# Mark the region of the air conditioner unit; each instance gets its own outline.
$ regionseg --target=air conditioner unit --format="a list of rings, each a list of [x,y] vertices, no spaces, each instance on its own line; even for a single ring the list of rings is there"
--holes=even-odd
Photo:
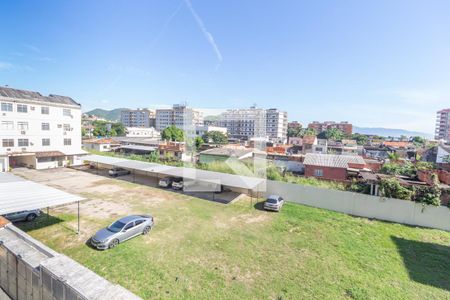
[[[30,146],[33,146],[35,144],[32,142],[30,142]]]
[[[26,151],[28,149],[26,148],[21,148],[21,151]]]
[[[24,135],[26,134],[26,131],[21,131],[21,134]]]
[[[29,108],[33,111],[36,109],[34,108],[36,107],[32,106]]]
[[[65,131],[64,130],[63,135],[67,135],[67,132]]]
[[[2,116],[6,116],[6,113],[2,113]]]
[[[7,148],[6,151],[11,151],[11,148]]]

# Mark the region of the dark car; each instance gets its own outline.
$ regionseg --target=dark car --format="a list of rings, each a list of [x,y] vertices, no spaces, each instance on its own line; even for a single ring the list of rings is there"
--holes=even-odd
[[[41,211],[37,209],[35,210],[28,210],[22,211],[6,214],[3,216],[7,219],[12,222],[23,221],[31,221],[35,220],[39,215],[40,217]]]

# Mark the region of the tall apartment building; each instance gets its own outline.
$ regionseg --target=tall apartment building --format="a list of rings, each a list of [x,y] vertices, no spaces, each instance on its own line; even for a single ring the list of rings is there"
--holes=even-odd
[[[154,110],[146,109],[137,109],[135,110],[123,110],[121,113],[121,123],[126,127],[139,127],[148,128],[156,126],[156,115]]]
[[[322,132],[333,128],[338,129],[349,135],[353,134],[353,125],[348,122],[340,122],[328,121],[322,122],[314,121],[308,125],[308,128],[314,129],[317,133],[321,133]]]
[[[54,95],[44,96],[36,92],[0,87],[0,137],[1,141],[0,154],[0,171],[7,171],[9,167],[22,166],[43,169],[82,163],[80,156],[85,152],[81,148],[81,105],[69,97]]]
[[[450,141],[450,109],[444,109],[437,112],[437,116],[435,132],[435,139],[437,140],[441,140]]]
[[[264,109],[253,106],[247,109],[230,109],[223,113],[219,116],[218,125],[226,128],[230,137],[247,140],[251,138],[266,138],[278,142],[285,142],[287,137],[287,112],[280,111],[277,109]]]
[[[203,116],[201,112],[182,104],[175,104],[172,108],[168,109],[156,109],[156,129],[161,131],[168,127],[173,125],[181,129],[186,130],[195,130],[195,126],[203,125]]]

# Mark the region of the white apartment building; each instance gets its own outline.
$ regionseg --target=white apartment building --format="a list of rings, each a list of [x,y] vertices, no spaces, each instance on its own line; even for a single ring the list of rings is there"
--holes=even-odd
[[[173,125],[181,129],[186,130],[195,130],[195,126],[203,125],[203,116],[201,112],[197,110],[191,108],[186,105],[182,104],[175,104],[172,108],[168,109],[156,109],[156,130],[161,131],[168,127]]]
[[[141,137],[154,138],[158,138],[159,140],[160,136],[161,136],[159,131],[152,127],[148,128],[138,127],[126,127],[126,137]]]
[[[155,127],[155,111],[148,109],[138,109],[134,110],[123,110],[121,113],[121,123],[126,127],[139,127],[146,128]]]
[[[437,112],[437,116],[435,134],[435,139],[437,140],[441,140],[450,141],[450,109],[444,109]]]
[[[234,138],[248,140],[255,137],[258,138],[265,138],[275,142],[285,143],[287,139],[287,112],[280,111],[277,109],[264,109],[253,106],[248,109],[231,109],[224,112],[219,116],[218,125],[222,127],[226,127],[229,135]]]
[[[5,172],[11,167],[22,166],[40,169],[52,168],[61,166],[81,164],[81,156],[85,153],[81,148],[81,105],[69,97],[54,95],[44,96],[37,92],[19,90],[0,86],[0,171]]]

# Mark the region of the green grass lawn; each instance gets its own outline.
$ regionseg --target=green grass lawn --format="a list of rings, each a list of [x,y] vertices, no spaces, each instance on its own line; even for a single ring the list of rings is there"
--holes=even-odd
[[[107,251],[97,251],[84,244],[88,235],[110,222],[112,218],[101,220],[84,217],[82,225],[87,234],[77,237],[72,231],[74,216],[66,213],[56,214],[54,218],[41,217],[38,228],[25,224],[20,225],[30,234],[56,250],[64,253],[111,281],[121,285],[145,299],[387,299],[450,299],[450,233],[437,230],[418,228],[366,219],[294,204],[286,204],[281,213],[267,213],[254,206],[246,199],[227,205],[220,204],[176,194],[172,199],[151,205],[151,210],[155,217],[156,225],[150,235],[138,237]],[[136,198],[128,197],[134,211],[150,210],[147,202]],[[136,185],[128,184],[130,190],[137,189]],[[151,192],[159,190],[146,187]]]

